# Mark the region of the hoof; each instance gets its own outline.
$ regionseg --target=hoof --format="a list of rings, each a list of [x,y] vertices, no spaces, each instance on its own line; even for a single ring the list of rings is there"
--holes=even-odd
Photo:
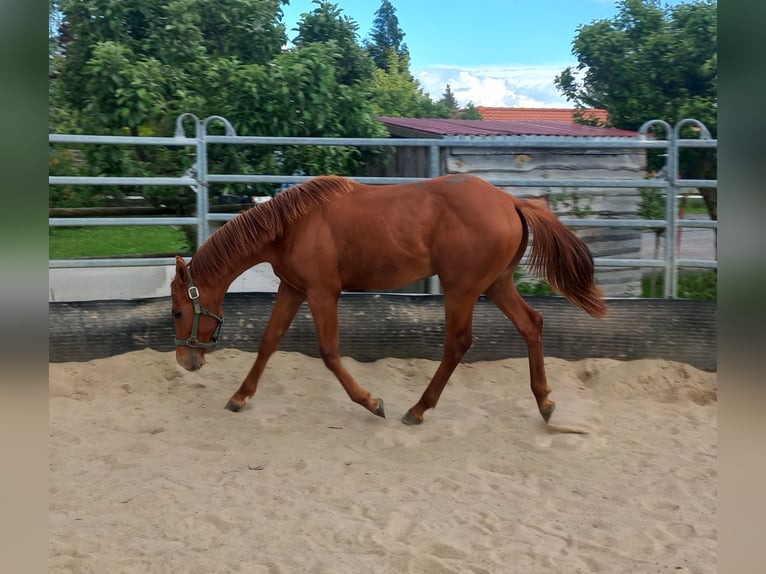
[[[234,399],[230,399],[227,404],[225,408],[233,412],[238,412],[242,409],[244,405],[240,405],[237,403],[232,400]]]
[[[384,409],[384,402],[383,400],[379,398],[378,401],[378,405],[376,410],[374,414],[375,414],[380,417],[385,419],[386,417]]]
[[[418,425],[422,423],[424,419],[414,416],[411,411],[407,411],[401,420],[404,424],[409,425]]]
[[[545,422],[548,423],[551,416],[555,409],[555,402],[551,401],[549,405],[544,408],[540,410],[542,416]]]

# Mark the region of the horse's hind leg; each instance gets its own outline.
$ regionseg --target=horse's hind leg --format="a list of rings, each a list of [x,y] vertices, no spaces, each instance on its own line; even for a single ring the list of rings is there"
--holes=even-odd
[[[514,324],[524,339],[527,345],[530,371],[531,389],[536,399],[539,410],[545,421],[548,421],[555,407],[555,402],[547,398],[550,392],[545,371],[542,333],[543,321],[542,315],[526,303],[517,290],[513,278],[513,270],[509,268],[486,290],[486,294],[497,306]]]
[[[336,377],[352,400],[380,417],[385,418],[383,399],[372,397],[371,393],[358,384],[349,372],[342,366],[339,347],[338,300],[338,294],[323,292],[315,292],[308,295],[308,301],[314,321],[319,345],[320,355],[325,365]]]
[[[257,357],[254,364],[239,388],[226,405],[227,409],[236,412],[245,406],[246,401],[253,396],[256,391],[259,380],[271,355],[277,350],[281,341],[305,298],[302,293],[282,282],[279,287],[276,299],[269,322],[261,339]]]
[[[471,346],[472,340],[472,321],[474,305],[476,300],[476,296],[455,296],[445,293],[445,310],[446,334],[442,361],[420,399],[402,418],[403,423],[410,425],[422,423],[425,411],[435,407],[447,382],[462,358]]]

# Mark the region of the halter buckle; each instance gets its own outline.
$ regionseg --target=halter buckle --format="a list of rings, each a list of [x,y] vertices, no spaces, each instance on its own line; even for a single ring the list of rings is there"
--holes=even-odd
[[[190,286],[188,289],[188,294],[190,298],[190,299],[194,300],[199,299],[200,295],[197,287],[195,286]]]

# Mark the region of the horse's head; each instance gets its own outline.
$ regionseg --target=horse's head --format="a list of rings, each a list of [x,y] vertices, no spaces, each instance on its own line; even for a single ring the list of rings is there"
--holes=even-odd
[[[181,366],[190,371],[199,370],[205,363],[205,351],[215,347],[223,323],[222,300],[216,301],[216,294],[210,290],[200,290],[193,281],[189,267],[182,257],[176,257],[176,274],[171,284],[172,313],[174,318],[175,328],[176,360]]]

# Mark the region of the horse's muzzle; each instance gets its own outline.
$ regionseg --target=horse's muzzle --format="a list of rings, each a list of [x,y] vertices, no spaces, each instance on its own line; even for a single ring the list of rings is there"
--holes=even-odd
[[[206,361],[204,349],[185,347],[177,347],[176,352],[176,359],[178,364],[188,371],[198,371],[205,365]]]

